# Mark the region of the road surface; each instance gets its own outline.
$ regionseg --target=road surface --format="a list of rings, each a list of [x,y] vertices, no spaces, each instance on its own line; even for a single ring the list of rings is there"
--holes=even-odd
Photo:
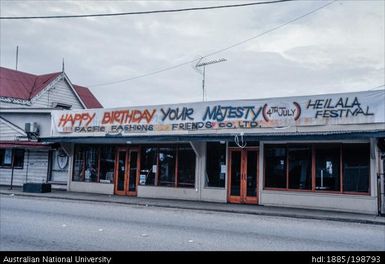
[[[174,250],[204,250],[250,250],[267,251],[338,250],[357,251],[364,250],[385,251],[385,226],[364,224],[264,216],[164,208],[91,202],[22,197],[0,195],[0,250],[40,250],[46,251],[64,250],[77,251],[132,250],[136,251],[159,250],[163,251]]]

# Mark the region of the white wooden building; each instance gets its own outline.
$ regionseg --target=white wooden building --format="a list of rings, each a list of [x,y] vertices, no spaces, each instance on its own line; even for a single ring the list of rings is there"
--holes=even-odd
[[[65,72],[59,72],[42,75],[37,75],[0,67],[0,185],[15,186],[21,186],[25,183],[44,183],[48,182],[53,183],[53,187],[66,189],[68,170],[68,154],[59,144],[43,143],[37,141],[40,137],[49,135],[51,130],[51,111],[61,109],[76,109],[101,108],[102,106],[87,88],[72,84]]]

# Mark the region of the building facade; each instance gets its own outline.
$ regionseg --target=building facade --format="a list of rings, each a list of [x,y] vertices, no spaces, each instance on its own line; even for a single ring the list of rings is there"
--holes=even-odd
[[[65,72],[59,72],[42,75],[35,75],[2,67],[0,67],[0,185],[21,186],[25,183],[42,183],[51,182],[55,188],[67,189],[68,165],[69,155],[59,144],[44,143],[37,141],[41,137],[45,137],[51,135],[51,111],[59,109],[77,109],[98,108],[103,107],[87,88],[72,84]]]
[[[68,190],[76,191],[144,197],[210,201],[332,210],[373,214],[384,211],[383,155],[385,142],[385,90],[349,93],[250,100],[240,100],[89,110],[52,111],[52,134],[42,140],[46,142],[59,142],[69,152]]]

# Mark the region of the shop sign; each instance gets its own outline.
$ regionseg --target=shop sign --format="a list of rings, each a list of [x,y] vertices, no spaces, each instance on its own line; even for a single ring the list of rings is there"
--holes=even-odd
[[[385,123],[385,91],[368,91],[355,93],[279,98],[266,99],[208,102],[170,105],[148,106],[106,109],[59,111],[52,111],[52,136],[82,136],[131,135],[194,134],[219,131],[223,133],[230,133],[247,130],[258,131],[264,128],[272,128],[306,126],[322,126],[354,124]]]

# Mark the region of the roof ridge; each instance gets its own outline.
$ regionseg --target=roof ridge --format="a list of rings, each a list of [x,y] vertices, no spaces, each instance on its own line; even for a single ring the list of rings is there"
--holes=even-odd
[[[59,71],[58,72],[54,72],[45,74],[35,75],[38,77],[42,77],[47,75],[60,74],[63,72]]]
[[[41,77],[47,75],[62,73],[61,71],[54,72],[42,74],[35,74],[23,71],[13,69],[1,66],[0,65],[0,69],[2,69],[10,71],[17,73],[20,73],[29,75],[35,77]]]
[[[11,71],[16,73],[20,73],[30,75],[32,78],[32,76],[35,77],[38,75],[22,71],[9,68],[5,68],[7,67],[0,66],[0,71],[1,69],[4,70]]]
[[[30,100],[38,94],[33,95],[36,89],[40,89],[40,91],[42,91],[46,88],[49,83],[46,83],[50,80],[53,81],[62,73],[60,72],[56,72],[52,73],[40,75],[37,75],[34,81],[34,83],[30,92],[29,99]],[[39,77],[43,77],[46,76],[50,78],[48,78],[41,83],[40,86],[37,86],[37,81]],[[51,80],[54,76],[55,78]]]
[[[36,85],[37,77],[35,77],[33,85],[29,93],[28,100],[31,100],[32,99],[32,95],[36,87]]]

